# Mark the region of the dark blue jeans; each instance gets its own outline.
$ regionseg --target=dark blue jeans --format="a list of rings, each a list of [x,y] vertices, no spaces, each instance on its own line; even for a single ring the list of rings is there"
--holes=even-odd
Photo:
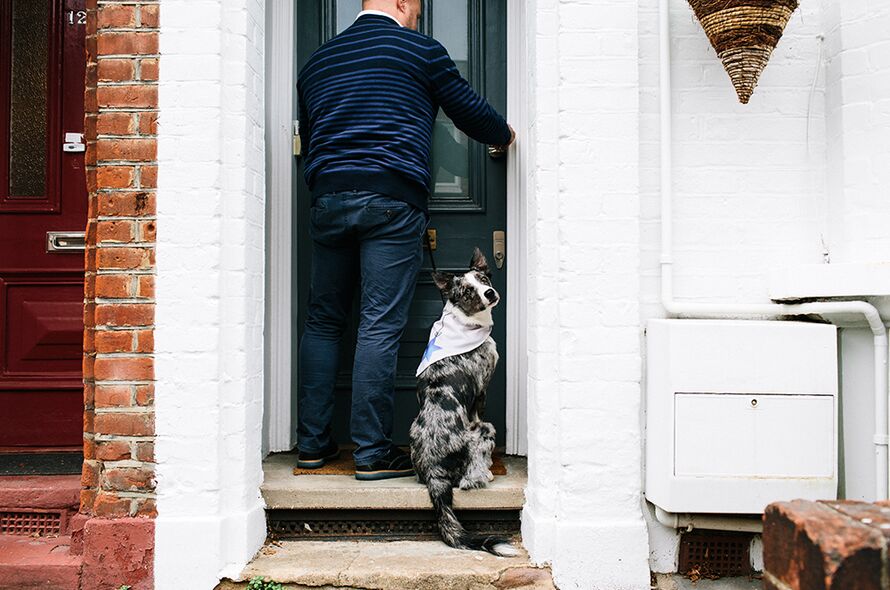
[[[316,199],[310,211],[310,233],[313,243],[309,308],[299,353],[299,370],[302,383],[298,403],[298,449],[307,452],[319,451],[329,444],[334,402],[334,389],[341,343],[357,286],[360,292],[360,317],[352,380],[351,437],[357,447],[353,455],[357,464],[367,464],[385,455],[392,446],[395,372],[400,338],[404,331],[422,257],[422,238],[427,226],[426,214],[410,204],[376,193],[360,190],[323,195]]]

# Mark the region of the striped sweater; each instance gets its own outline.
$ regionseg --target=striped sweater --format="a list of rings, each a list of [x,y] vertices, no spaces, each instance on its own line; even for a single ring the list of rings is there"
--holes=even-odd
[[[364,190],[377,192],[411,203],[426,212],[431,183],[430,160],[433,125],[440,106],[459,129],[478,142],[499,145],[506,144],[511,136],[505,121],[484,98],[480,97],[461,76],[445,48],[432,38],[400,26],[384,15],[362,15],[355,23],[315,51],[298,76],[299,116],[305,178],[314,198],[325,193],[350,190]]]

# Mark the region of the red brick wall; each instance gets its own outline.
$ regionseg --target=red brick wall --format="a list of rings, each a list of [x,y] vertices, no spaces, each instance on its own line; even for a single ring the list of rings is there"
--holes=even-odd
[[[155,513],[154,485],[153,334],[154,313],[156,152],[157,86],[159,63],[159,7],[158,2],[87,0],[86,162],[89,202],[86,261],[84,365],[85,392],[84,447],[85,459],[82,480],[81,513],[99,517],[153,517]]]

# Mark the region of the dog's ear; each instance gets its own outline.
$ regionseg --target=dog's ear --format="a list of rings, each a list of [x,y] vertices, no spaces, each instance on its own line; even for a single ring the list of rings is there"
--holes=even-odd
[[[478,271],[486,275],[489,271],[489,267],[486,258],[477,246],[474,251],[474,254],[470,263],[470,269]]]
[[[436,285],[442,292],[447,293],[450,289],[452,285],[454,279],[454,275],[450,273],[444,272],[433,272],[431,275]]]

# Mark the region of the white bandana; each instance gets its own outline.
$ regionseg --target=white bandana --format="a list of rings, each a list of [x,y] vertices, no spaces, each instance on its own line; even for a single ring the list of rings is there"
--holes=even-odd
[[[454,308],[452,302],[447,302],[442,315],[433,325],[430,334],[430,340],[416,373],[417,377],[431,365],[438,361],[474,350],[483,344],[491,336],[492,326],[467,325],[459,321],[455,315]]]

